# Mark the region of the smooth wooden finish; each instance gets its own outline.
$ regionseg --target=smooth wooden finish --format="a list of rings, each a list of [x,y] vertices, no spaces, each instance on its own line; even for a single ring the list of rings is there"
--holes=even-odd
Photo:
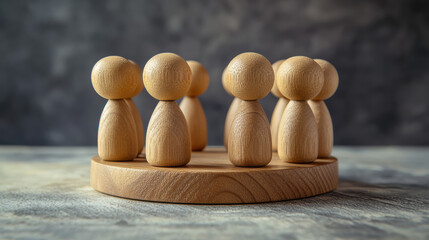
[[[272,142],[272,149],[273,151],[277,151],[278,145],[278,132],[280,124],[281,119],[283,115],[285,109],[289,101],[288,99],[281,97],[280,97],[274,109],[272,114],[270,126]]]
[[[321,91],[323,84],[323,80],[324,76],[321,67],[312,59],[307,57],[301,56],[296,56],[287,59],[282,63],[276,73],[276,82],[279,89],[282,94],[287,98],[291,100],[307,100],[311,99],[317,95]]]
[[[209,83],[209,76],[207,71],[202,64],[195,61],[187,61],[187,62],[191,69],[192,75],[192,82],[190,87],[186,95],[180,103],[180,107],[186,119],[188,127],[190,131],[191,141],[191,147],[193,151],[200,151],[204,149],[207,144],[207,122],[203,107],[197,97],[205,92],[208,87]]]
[[[315,118],[311,110],[306,101],[290,101],[285,110],[279,126],[278,141],[278,153],[281,159],[288,162],[299,163],[307,163],[312,162],[317,158],[318,152],[318,130]]]
[[[180,107],[186,119],[188,127],[190,131],[191,145],[191,149],[194,151],[201,151],[206,147],[207,143],[207,122],[205,114],[200,102],[197,97],[189,97],[185,96],[181,102]]]
[[[269,61],[263,56],[257,53],[247,52],[236,56],[228,65],[227,70],[224,75],[226,85],[233,95],[242,100],[233,118],[232,123],[228,131],[228,152],[231,162],[237,166],[246,167],[260,167],[268,164],[271,159],[272,149],[271,141],[270,124],[265,113],[257,100],[266,96],[272,88],[274,80],[274,71]]]
[[[159,100],[177,100],[184,96],[187,92],[191,84],[191,78],[192,74],[189,66],[183,58],[173,53],[160,53],[151,58],[146,64],[143,71],[143,80],[146,88],[150,95]]]
[[[314,59],[321,67],[324,74],[324,84],[322,89],[318,95],[308,102],[312,110],[316,120],[318,127],[318,140],[319,138],[318,157],[321,158],[325,158],[330,156],[332,152],[333,146],[333,141],[334,137],[332,120],[328,109],[326,105],[323,100],[330,98],[334,94],[338,87],[339,78],[338,73],[334,66],[326,60],[318,59]]]
[[[152,114],[148,127],[146,138],[146,149],[145,147],[147,161],[152,165],[157,166],[181,166],[185,165],[189,162],[191,154],[191,145],[190,132],[184,115],[175,101],[185,95],[191,85],[191,71],[189,65],[184,59],[177,55],[172,53],[161,53],[151,58],[146,64],[143,71],[143,77],[144,83],[149,94],[160,101]]]
[[[241,103],[244,100],[238,99],[240,98],[235,97],[232,102],[228,111],[226,115],[225,121],[224,132],[224,145],[227,150],[228,148],[228,138],[231,126],[237,112]]]
[[[247,52],[238,55],[230,62],[224,75],[227,88],[235,97],[238,97],[243,100],[258,100],[263,98],[271,91],[274,81],[274,72],[270,62],[263,56],[257,53]]]
[[[191,143],[190,134],[185,117],[175,101],[160,101],[154,111],[149,122],[146,138],[146,156],[147,160],[151,165],[158,166],[184,166],[189,162],[191,154]]]
[[[108,56],[100,60],[94,65],[91,76],[93,87],[98,94],[104,98],[109,99],[123,99],[135,96],[136,89],[140,89],[140,83],[142,79],[141,70],[134,62],[119,56]]]
[[[170,168],[153,167],[143,159],[137,159],[127,162],[111,162],[103,161],[97,156],[92,159],[90,183],[92,187],[98,191],[111,195],[140,200],[177,203],[210,204],[231,204],[268,202],[295,199],[313,196],[334,190],[338,185],[338,166],[336,158],[319,159],[310,164],[295,164],[282,162],[275,153],[271,162],[268,166],[261,168],[239,168],[230,164],[227,153],[223,149],[215,148],[208,148],[205,152],[192,152],[192,160],[186,167]]]
[[[330,157],[333,147],[333,126],[330,114],[328,109],[324,101],[320,100],[316,101],[310,100],[308,102],[311,109],[314,115],[317,124],[318,132],[318,158],[325,158]]]
[[[242,101],[230,129],[228,140],[228,152],[230,161],[236,166],[247,167],[259,167],[267,165],[271,160],[272,156],[270,128],[268,119],[261,105],[256,101]]]
[[[108,56],[98,61],[94,66],[91,77],[93,86],[97,93],[104,98],[110,99],[104,109],[100,119],[98,134],[98,148],[99,156],[105,160],[119,161],[130,160],[137,156],[143,148],[143,127],[139,113],[131,98],[138,94],[143,88],[142,71],[140,67],[134,62],[118,56]]]
[[[323,86],[323,80],[324,76],[321,67],[313,60],[307,57],[298,56],[289,58],[282,63],[276,73],[276,80],[280,91],[286,98],[290,99],[281,119],[278,134],[278,153],[281,159],[288,162],[301,163],[308,163],[316,160],[318,153],[318,130],[316,120],[307,102],[309,100],[320,92]]]
[[[131,98],[124,99],[129,107],[134,120],[136,130],[135,135],[136,133],[137,143],[137,154],[138,154],[142,153],[144,146],[144,129],[142,120],[139,112],[134,102]]]
[[[117,100],[109,100],[105,106],[100,119],[98,133],[98,153],[101,158],[105,160],[117,161],[132,160],[138,155],[138,149],[135,122],[130,109],[124,99],[119,99]]]
[[[271,118],[270,127],[271,131],[272,143],[272,149],[273,151],[277,151],[278,131],[279,126],[284,110],[286,107],[289,100],[283,96],[283,95],[279,90],[277,86],[276,79],[271,90],[271,93],[279,99],[273,111]],[[274,73],[276,73],[281,64],[285,61],[284,58],[283,60],[279,60],[277,61],[272,65]]]

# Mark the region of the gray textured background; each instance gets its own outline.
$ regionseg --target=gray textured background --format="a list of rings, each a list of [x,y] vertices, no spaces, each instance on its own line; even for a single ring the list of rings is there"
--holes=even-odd
[[[340,77],[340,85],[338,91],[327,103],[333,118],[336,144],[364,145],[393,144],[429,144],[429,5],[424,1],[405,0],[401,1],[333,1],[152,1],[59,1],[0,1],[0,144],[61,145],[95,145],[99,117],[106,101],[97,95],[91,86],[90,73],[95,61],[107,55],[120,55],[133,60],[143,67],[148,59],[157,53],[168,51],[177,53],[186,59],[196,59],[206,65],[211,77],[211,83],[207,92],[200,98],[207,114],[209,129],[209,144],[222,144],[224,116],[232,98],[223,91],[220,80],[221,71],[235,55],[247,51],[259,52],[273,62],[296,54],[327,59],[337,67]],[[144,91],[135,100],[143,118],[146,127],[156,101]],[[270,95],[261,101],[269,117],[277,100]]]

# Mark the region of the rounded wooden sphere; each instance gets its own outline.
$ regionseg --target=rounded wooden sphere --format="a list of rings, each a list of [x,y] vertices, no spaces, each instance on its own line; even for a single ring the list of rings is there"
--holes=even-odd
[[[225,75],[225,82],[227,87],[235,97],[237,97],[243,100],[256,100],[261,99],[267,95],[272,88],[274,81],[274,72],[270,62],[263,56],[257,53],[248,52],[237,55],[228,65]]]
[[[142,82],[141,70],[135,63],[120,56],[109,56],[101,59],[94,65],[91,76],[93,87],[98,94],[104,98],[109,99],[121,99],[133,97],[138,87],[139,89],[139,82]]]
[[[205,67],[201,64],[199,62],[190,60],[191,61],[187,61],[192,73],[191,84],[191,85],[186,95],[187,96],[192,97],[196,97],[202,94],[207,90],[209,83],[209,75]]]
[[[323,86],[323,81],[324,77],[322,69],[313,59],[307,57],[301,56],[296,56],[287,59],[282,63],[277,71],[276,76],[277,85],[281,93],[287,98],[293,100],[309,100],[316,96],[321,90]]]
[[[271,91],[277,98],[284,97],[279,90],[277,86],[276,80],[274,80],[274,83],[272,88]],[[275,62],[272,66],[273,68],[274,73],[275,75],[277,71],[280,66],[285,60],[284,58],[283,60],[279,60]]]
[[[335,92],[336,91],[338,87],[339,79],[338,73],[335,67],[329,62],[325,60],[319,59],[314,59],[320,66],[322,68],[324,75],[324,84],[322,89],[318,95],[312,99],[315,100],[322,100],[330,98]]]
[[[222,83],[223,87],[228,94],[231,95],[232,95],[232,94],[228,88],[226,84],[226,76],[225,78],[227,71],[227,67],[226,67],[223,72],[222,75]]]
[[[143,80],[142,75],[142,70],[134,61],[130,60],[129,60],[134,66],[139,73],[140,77],[138,83],[134,92],[132,96],[133,97],[138,95],[144,88]]]
[[[191,84],[191,78],[192,74],[189,66],[183,58],[173,53],[161,53],[152,57],[146,64],[143,71],[143,80],[146,88],[150,95],[159,100],[176,100],[184,96],[187,92]]]

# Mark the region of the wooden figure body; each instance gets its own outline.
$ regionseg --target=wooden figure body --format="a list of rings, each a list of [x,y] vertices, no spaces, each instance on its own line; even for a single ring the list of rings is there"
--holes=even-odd
[[[272,149],[273,151],[277,151],[278,131],[279,126],[281,118],[286,107],[289,101],[288,99],[284,97],[278,89],[276,81],[274,81],[273,87],[271,90],[272,94],[279,98],[279,99],[274,109],[272,114],[270,126],[272,139]],[[274,73],[276,73],[279,67],[284,61],[285,60],[279,60],[272,65]]]
[[[191,69],[184,59],[177,55],[172,53],[161,53],[151,58],[146,64],[143,71],[143,76],[144,84],[149,94],[160,101],[151,116],[147,131],[146,140],[146,158],[149,164],[156,166],[184,166],[190,161],[191,153],[191,141],[189,129],[187,125],[185,117],[175,101],[186,94],[191,84]]]
[[[126,100],[136,95],[143,87],[141,70],[134,62],[118,56],[109,56],[98,61],[95,65],[92,71],[92,83],[95,90],[98,94],[104,98],[109,99],[101,115],[98,132],[98,153],[101,159],[112,161],[121,161],[134,159],[138,154],[139,146],[136,123],[133,112],[138,109],[133,110],[129,105],[130,100]],[[138,111],[134,114],[138,115]]]
[[[278,152],[279,156],[283,161],[297,163],[310,163],[317,159],[318,152],[318,133],[316,120],[307,101],[318,94],[322,88],[323,84],[323,72],[320,66],[313,60],[307,57],[299,56],[292,57],[284,61],[279,68],[276,74],[277,85],[281,93],[290,100],[283,114],[280,124],[278,134]]]
[[[233,121],[239,106],[242,100],[236,97],[235,96],[227,112],[225,120],[224,129],[224,145],[227,150],[228,150],[228,137],[232,122]],[[225,75],[227,71],[227,67],[226,67],[223,72],[222,77],[222,84],[226,92],[230,95],[232,95],[232,94],[228,88],[225,81]]]
[[[330,114],[324,100],[330,98],[334,94],[338,87],[339,78],[338,73],[334,66],[326,60],[318,59],[314,59],[321,67],[323,71],[324,75],[324,82],[323,87],[319,94],[309,101],[308,102],[312,110],[315,117],[318,128],[318,137],[319,141],[318,152],[318,158],[327,158],[331,156],[333,145],[333,126]]]
[[[200,95],[208,88],[209,82],[209,76],[207,71],[204,66],[199,63],[195,61],[187,61],[192,73],[192,78],[191,85],[186,95],[180,104],[180,108],[185,116],[190,132],[191,140],[191,147],[193,151],[200,151],[204,149],[207,144],[207,122],[205,114],[198,97]]]
[[[225,75],[225,84],[231,93],[236,97],[240,98],[241,102],[235,115],[229,130],[228,139],[228,153],[230,161],[236,166],[247,167],[259,167],[267,165],[271,160],[272,156],[271,143],[270,125],[265,113],[257,100],[261,99],[269,93],[272,87],[274,80],[274,74],[273,69],[270,63],[266,58],[259,54],[250,52],[238,55],[228,65]]]

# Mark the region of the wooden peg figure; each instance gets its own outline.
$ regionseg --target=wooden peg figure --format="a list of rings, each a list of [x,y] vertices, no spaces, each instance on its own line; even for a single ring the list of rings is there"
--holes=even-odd
[[[198,96],[205,92],[208,87],[209,83],[209,75],[207,71],[203,65],[198,62],[194,61],[187,61],[192,73],[192,78],[191,85],[187,93],[181,102],[180,107],[185,117],[190,131],[191,141],[191,147],[193,151],[201,151],[206,147],[207,143],[207,123],[205,114],[200,102]]]
[[[191,153],[191,143],[190,132],[184,115],[175,101],[186,94],[191,84],[191,69],[184,59],[177,55],[172,53],[161,53],[151,58],[146,64],[143,71],[143,78],[144,84],[149,94],[160,101],[156,107],[150,119],[146,136],[146,158],[149,164],[156,166],[184,166],[190,161]]]
[[[323,87],[319,94],[309,101],[308,102],[312,110],[315,117],[318,128],[319,145],[318,150],[318,158],[327,158],[331,156],[333,145],[333,127],[331,117],[328,109],[324,101],[326,99],[330,98],[334,94],[337,89],[339,80],[338,73],[334,66],[326,60],[319,59],[315,59],[322,69],[324,74],[324,82]]]
[[[129,106],[135,122],[138,147],[138,154],[142,153],[144,145],[144,129],[141,117],[139,112],[132,98],[130,98],[125,99],[125,100],[128,105]],[[130,60],[130,61],[134,66],[139,73],[140,76],[138,84],[132,96],[133,97],[137,96],[143,89],[144,88],[142,76],[142,69],[134,62]]]
[[[323,72],[321,68],[313,59],[302,56],[290,57],[282,63],[276,73],[276,79],[278,88],[283,95],[290,100],[286,107],[281,120],[278,133],[278,152],[279,156],[283,161],[297,163],[310,163],[317,159],[318,151],[318,132],[316,120],[307,102],[310,99],[314,97],[321,91],[323,84]]]
[[[273,85],[274,79],[274,74],[273,69],[269,61],[263,56],[259,54],[250,52],[240,54],[233,59],[228,66],[225,75],[225,84],[234,96],[242,100],[230,128],[228,139],[228,153],[230,161],[236,166],[247,167],[259,167],[267,165],[271,160],[272,156],[270,126],[268,119],[262,107],[257,100],[261,99],[269,93]]]
[[[228,137],[232,122],[234,119],[236,113],[241,102],[241,99],[235,96],[229,108],[225,119],[224,132],[224,145],[227,150],[228,150]],[[222,75],[222,84],[226,92],[230,95],[232,95],[225,82],[225,75],[227,71],[227,68],[225,68]]]
[[[289,101],[288,99],[284,97],[278,89],[277,84],[275,79],[273,86],[271,90],[272,94],[278,98],[280,98],[279,99],[274,109],[272,114],[270,126],[272,139],[272,149],[273,151],[277,151],[278,130],[281,118],[286,107]],[[284,61],[285,60],[279,60],[272,65],[274,72],[275,73],[276,73],[279,67]]]
[[[101,116],[99,124],[98,135],[98,154],[101,159],[111,161],[121,161],[134,159],[138,153],[138,144],[136,124],[133,114],[125,99],[133,97],[139,88],[142,80],[141,69],[133,62],[122,57],[116,56],[109,56],[98,61],[93,68],[91,77],[93,86],[96,92],[104,98],[108,99]]]

